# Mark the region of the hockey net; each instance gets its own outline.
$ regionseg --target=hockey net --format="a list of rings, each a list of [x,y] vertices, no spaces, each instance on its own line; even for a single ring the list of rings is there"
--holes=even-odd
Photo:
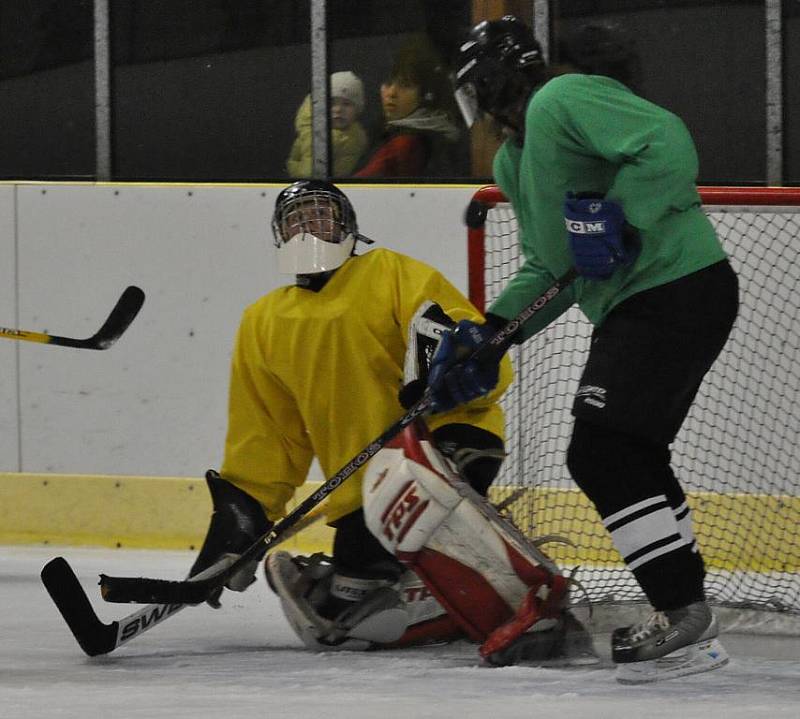
[[[800,610],[800,188],[701,188],[704,205],[739,275],[741,307],[733,333],[703,385],[673,447],[673,466],[689,496],[697,535],[708,569],[706,584],[709,599],[718,606],[771,611],[773,620],[780,613],[795,628]],[[545,330],[512,351],[516,379],[504,399],[509,455],[493,490],[493,500],[506,504],[516,524],[531,536],[560,535],[576,545],[553,546],[547,551],[565,566],[581,566],[578,576],[593,603],[624,603],[644,600],[592,507],[568,476],[564,458],[572,426],[571,403],[587,353],[591,326],[575,306]],[[496,186],[478,190],[468,211],[470,297],[478,309],[486,309],[521,263],[513,210]]]

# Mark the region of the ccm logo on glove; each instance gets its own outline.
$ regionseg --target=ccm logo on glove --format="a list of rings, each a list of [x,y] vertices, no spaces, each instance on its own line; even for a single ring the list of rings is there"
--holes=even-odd
[[[595,235],[607,232],[605,220],[583,221],[585,220],[573,220],[568,217],[565,218],[567,225],[567,231],[573,232],[577,235]],[[594,213],[599,212],[604,207],[598,202],[592,202],[587,208],[589,212]]]
[[[626,220],[621,206],[616,202],[594,195],[567,193],[564,209],[565,222],[571,251],[575,268],[580,274],[589,279],[608,279],[618,267],[631,265],[638,255],[640,248],[638,233]]]

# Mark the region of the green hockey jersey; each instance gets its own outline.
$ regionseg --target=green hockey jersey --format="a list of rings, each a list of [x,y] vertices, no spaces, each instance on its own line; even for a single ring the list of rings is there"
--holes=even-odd
[[[520,339],[531,337],[576,302],[591,323],[598,326],[615,306],[635,293],[670,282],[721,260],[726,256],[711,224],[702,209],[696,186],[699,159],[687,128],[676,115],[634,94],[622,84],[607,77],[571,74],[553,78],[532,94],[526,113],[524,147],[507,140],[494,157],[495,180],[511,202],[517,217],[524,264],[489,309],[509,320],[567,271],[572,264],[562,206],[567,192],[595,192],[621,204],[628,222],[639,231],[643,247],[633,266],[619,269],[609,280],[578,279],[571,288],[527,322]]]

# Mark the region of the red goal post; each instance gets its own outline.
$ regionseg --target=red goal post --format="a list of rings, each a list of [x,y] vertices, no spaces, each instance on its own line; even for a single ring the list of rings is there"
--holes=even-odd
[[[501,190],[495,185],[487,185],[477,190],[474,194],[467,212],[468,238],[468,284],[469,296],[474,305],[483,312],[486,306],[484,281],[485,263],[485,224],[479,220],[485,213],[498,205],[502,205],[508,202]],[[704,206],[757,207],[800,207],[800,187],[744,187],[722,186],[701,186],[699,190]]]
[[[800,188],[700,187],[702,202],[740,278],[740,312],[731,338],[709,374],[672,449],[673,464],[688,493],[708,571],[707,590],[716,606],[756,609],[800,620],[800,377]],[[578,578],[594,601],[616,603],[643,599],[590,505],[568,477],[563,459],[571,427],[571,401],[585,357],[591,328],[575,307],[544,331],[512,351],[516,379],[504,398],[508,458],[492,491],[495,501],[506,502],[517,525],[532,536],[562,535],[577,545],[550,551],[565,566],[581,566]],[[513,212],[499,188],[490,185],[476,191],[467,212],[469,298],[483,312],[521,264]]]

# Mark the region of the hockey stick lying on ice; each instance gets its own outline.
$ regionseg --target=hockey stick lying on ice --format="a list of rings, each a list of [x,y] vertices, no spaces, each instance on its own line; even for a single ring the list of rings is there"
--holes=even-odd
[[[274,545],[280,537],[372,458],[383,447],[417,418],[429,411],[431,406],[430,394],[427,390],[422,398],[411,407],[406,414],[388,428],[354,457],[341,469],[283,519],[255,542],[230,566],[207,578],[195,581],[175,581],[156,579],[100,575],[101,594],[106,601],[122,603],[200,604],[205,601],[220,587],[244,564],[260,554]],[[468,359],[479,358],[506,348],[510,343],[510,339],[527,320],[558,296],[577,276],[577,271],[571,269],[547,290],[475,350]]]
[[[152,604],[116,621],[106,624],[99,619],[71,566],[63,557],[56,557],[48,562],[41,571],[41,579],[47,590],[83,651],[90,657],[109,653],[124,643],[138,636],[186,607],[186,604]],[[222,568],[222,561],[208,568],[204,574],[209,575]],[[228,560],[223,566],[229,566],[232,560]]]
[[[125,289],[103,325],[94,335],[86,339],[77,339],[30,331],[0,327],[0,337],[8,339],[58,345],[82,349],[106,350],[113,345],[126,330],[138,313],[144,302],[145,294],[139,287],[130,286]]]
[[[151,604],[118,620],[107,623],[101,621],[94,610],[73,569],[63,557],[56,557],[48,562],[41,571],[41,579],[56,606],[84,652],[90,656],[107,654],[174,615],[189,605],[177,603]],[[316,512],[310,513],[274,544],[288,540],[302,530],[325,517],[325,507]],[[192,582],[214,575],[233,564],[232,558],[224,558],[187,581]]]

